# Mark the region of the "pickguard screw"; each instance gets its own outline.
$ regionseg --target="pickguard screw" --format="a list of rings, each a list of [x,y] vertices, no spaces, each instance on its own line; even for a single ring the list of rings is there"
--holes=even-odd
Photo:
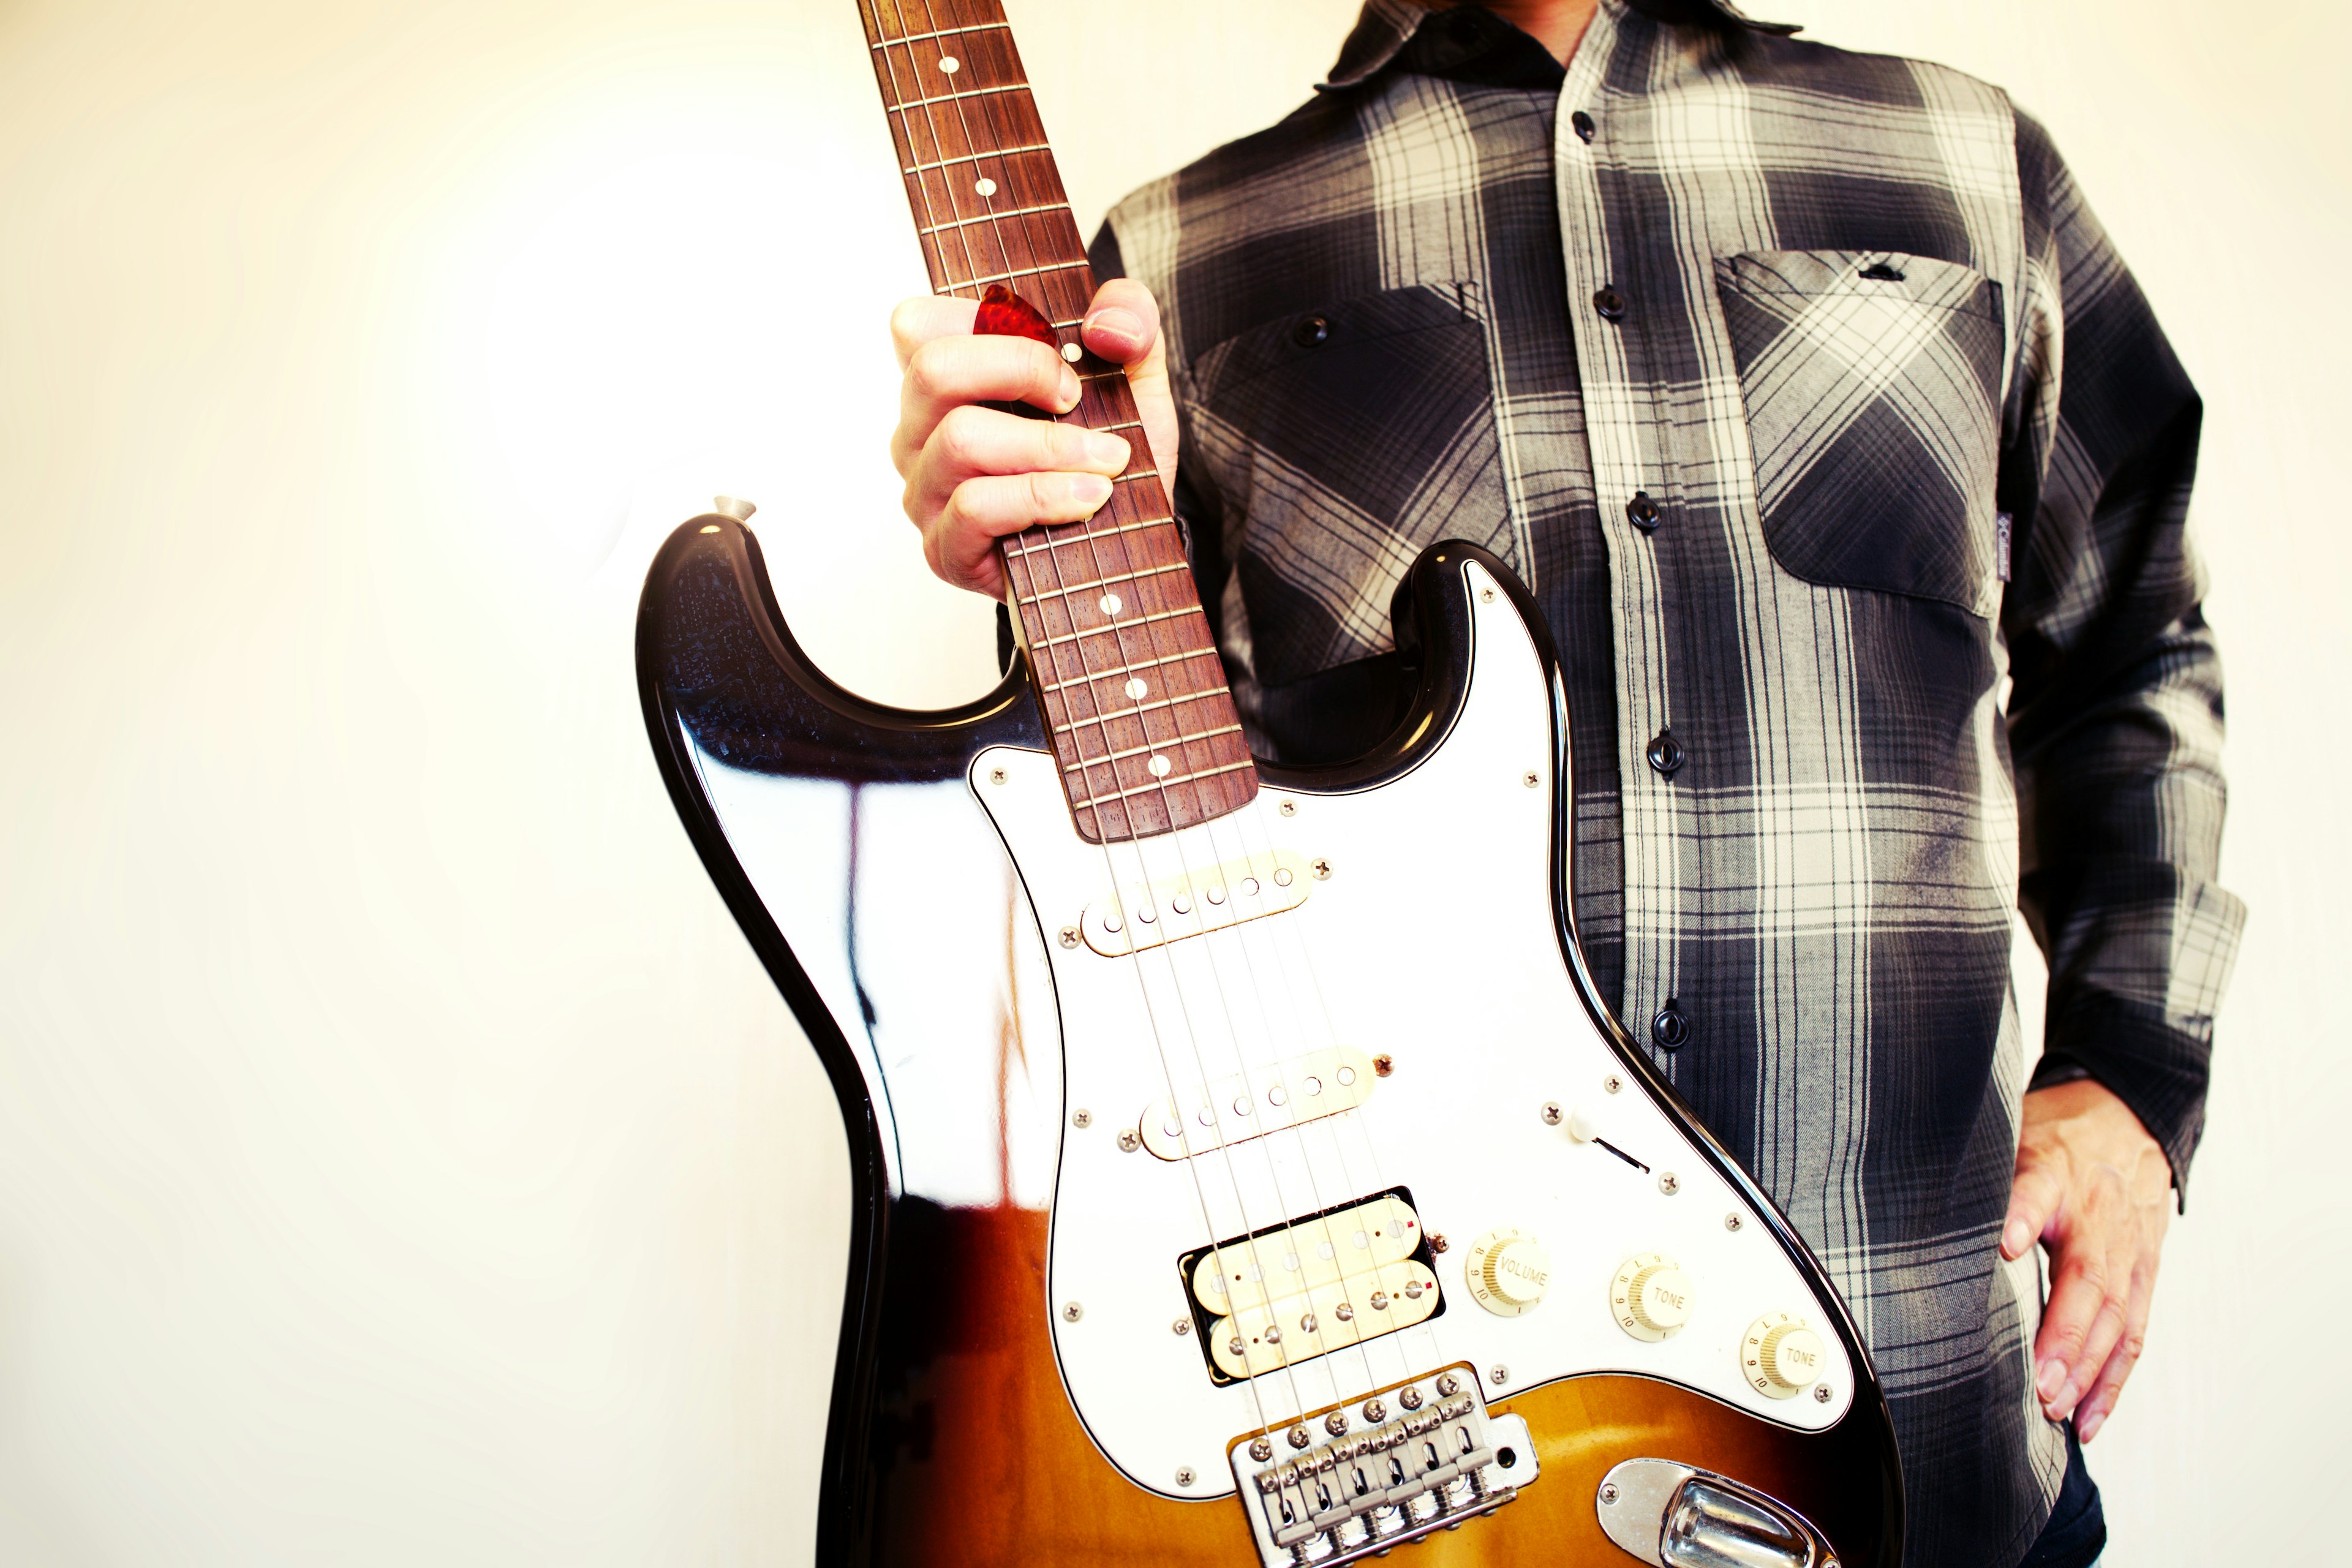
[[[1400,1402],[1403,1408],[1409,1411],[1419,1409],[1423,1403],[1423,1396],[1417,1386],[1408,1386],[1399,1394]]]
[[[1085,1313],[1081,1303],[1073,1300],[1065,1303],[1062,1309],[1062,1316],[1066,1321],[1075,1323],[1080,1321]]]
[[[1356,1314],[1351,1303],[1342,1301],[1334,1308],[1335,1316],[1342,1322],[1351,1321]]]
[[[1558,1126],[1564,1119],[1564,1113],[1560,1105],[1556,1101],[1547,1101],[1541,1108],[1540,1114],[1542,1121],[1548,1125]]]
[[[1080,944],[1081,937],[1080,927],[1073,925],[1062,927],[1058,934],[1060,944],[1066,949],[1074,949]]]
[[[1310,862],[1310,869],[1317,879],[1328,880],[1333,873],[1330,861],[1327,858],[1318,858]]]
[[[1171,1326],[1173,1333],[1181,1337],[1189,1335],[1193,1325],[1189,1318],[1179,1318],[1174,1320]]]
[[[1606,1092],[1613,1095],[1619,1093],[1622,1087],[1622,1079],[1615,1075],[1612,1075],[1605,1079],[1603,1086]]]
[[[1386,1078],[1391,1075],[1394,1068],[1394,1061],[1392,1056],[1383,1053],[1374,1057],[1371,1061],[1377,1077]]]
[[[991,769],[989,775],[989,782],[995,785],[1002,785],[1007,783],[1008,777],[1007,772],[1002,767]]]
[[[1295,816],[1297,813],[1297,805],[1295,801],[1288,799],[1285,799],[1279,802],[1277,808],[1279,815],[1286,817]]]
[[[1270,1461],[1275,1452],[1274,1446],[1268,1438],[1262,1436],[1252,1442],[1248,1450],[1254,1459],[1261,1463]]]
[[[1441,1375],[1437,1382],[1437,1391],[1441,1397],[1450,1397],[1460,1392],[1461,1384],[1459,1379],[1454,1373],[1449,1372]]]
[[[1524,786],[1530,789],[1538,787],[1540,782],[1540,774],[1535,771],[1529,771],[1522,774],[1522,782]]]
[[[1141,1145],[1141,1140],[1139,1132],[1133,1129],[1123,1129],[1118,1135],[1118,1142],[1120,1150],[1127,1152],[1136,1152]]]
[[[1302,1424],[1292,1427],[1287,1436],[1290,1446],[1295,1448],[1305,1448],[1312,1440],[1310,1430]]]
[[[1813,1395],[1817,1403],[1826,1404],[1832,1399],[1832,1392],[1830,1386],[1824,1383],[1816,1386],[1813,1392]]]
[[[1614,1504],[1619,1499],[1619,1488],[1613,1483],[1605,1483],[1600,1488],[1599,1498],[1602,1504]]]
[[[1509,1380],[1509,1370],[1506,1364],[1497,1363],[1489,1368],[1488,1373],[1489,1381],[1499,1387]]]
[[[1083,1130],[1090,1127],[1092,1121],[1091,1110],[1082,1108],[1073,1112],[1072,1122],[1075,1127]]]
[[[1482,603],[1492,604],[1496,596],[1496,590],[1490,587],[1481,589],[1479,597]]]
[[[1327,1430],[1335,1436],[1344,1435],[1348,1429],[1349,1425],[1348,1418],[1344,1411],[1334,1410],[1326,1416],[1324,1424]]]
[[[1450,1244],[1446,1237],[1440,1233],[1430,1232],[1426,1236],[1426,1240],[1431,1251],[1435,1254],[1442,1254],[1448,1250]]]
[[[1736,1213],[1727,1214],[1724,1224],[1727,1230],[1735,1233],[1742,1229],[1744,1223],[1742,1216]]]
[[[1192,1486],[1196,1479],[1196,1473],[1192,1467],[1186,1466],[1178,1468],[1175,1473],[1175,1481],[1178,1486],[1187,1488]]]
[[[1375,1397],[1363,1406],[1362,1414],[1365,1420],[1376,1425],[1385,1420],[1387,1412],[1384,1402]]]
[[[1658,1186],[1661,1193],[1666,1195],[1673,1195],[1679,1192],[1680,1185],[1678,1178],[1674,1172],[1662,1173],[1658,1179]]]

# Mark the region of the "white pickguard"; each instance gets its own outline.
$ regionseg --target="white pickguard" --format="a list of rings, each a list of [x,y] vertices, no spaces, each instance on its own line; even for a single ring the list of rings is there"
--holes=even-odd
[[[1466,569],[1475,626],[1472,686],[1454,729],[1416,770],[1373,790],[1335,796],[1267,790],[1235,816],[1155,840],[1103,848],[1077,837],[1048,753],[999,747],[975,759],[971,787],[1003,835],[1046,939],[1062,1023],[1066,1097],[1047,1281],[1059,1363],[1074,1408],[1108,1459],[1139,1486],[1173,1498],[1230,1494],[1226,1447],[1234,1438],[1455,1361],[1478,1366],[1494,1400],[1577,1373],[1632,1373],[1670,1380],[1770,1421],[1810,1431],[1832,1426],[1850,1405],[1853,1373],[1802,1278],[1757,1216],[1634,1085],[1582,1008],[1555,934],[1549,860],[1554,752],[1543,668],[1510,599],[1475,564]],[[1436,1262],[1447,1307],[1430,1322],[1239,1384],[1213,1384],[1195,1334],[1173,1329],[1191,1315],[1180,1254],[1402,1184],[1426,1226],[1451,1243]],[[1341,1043],[1395,1061],[1361,1108],[1174,1163],[1119,1145],[1148,1106],[1233,1074]],[[1129,956],[1108,957],[1057,938],[1118,889],[1272,850],[1328,860],[1331,870],[1299,908]],[[1750,1322],[1774,1310],[1810,1318],[1828,1352],[1827,1398],[1767,1399],[1739,1375],[1739,1342]],[[1499,1226],[1535,1236],[1552,1259],[1549,1295],[1524,1316],[1495,1316],[1472,1300],[1462,1270],[1473,1239]],[[1622,1259],[1651,1251],[1671,1255],[1693,1282],[1688,1326],[1657,1343],[1631,1338],[1612,1317],[1608,1286]],[[1649,1175],[1542,1116],[1547,1101],[1585,1115],[1603,1139],[1651,1166]]]

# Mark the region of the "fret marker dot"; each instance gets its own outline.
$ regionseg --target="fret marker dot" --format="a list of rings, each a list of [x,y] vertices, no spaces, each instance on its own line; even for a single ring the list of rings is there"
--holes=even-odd
[[[1127,696],[1131,700],[1139,700],[1146,695],[1148,689],[1147,683],[1139,678],[1130,678],[1127,682],[1124,689]]]
[[[976,182],[974,188],[977,194],[983,197],[992,196],[997,189],[996,184],[992,178],[982,177]]]
[[[1098,602],[1098,606],[1105,616],[1116,616],[1123,607],[1121,599],[1114,593],[1105,593]]]
[[[961,69],[961,61],[955,57],[948,56],[941,58],[939,63],[942,72],[952,75]]]
[[[1171,770],[1172,764],[1165,755],[1155,754],[1150,757],[1148,764],[1150,772],[1156,777],[1165,778]]]
[[[1075,363],[1080,360],[1084,351],[1077,342],[1069,342],[1062,346],[1061,354],[1066,363]]]

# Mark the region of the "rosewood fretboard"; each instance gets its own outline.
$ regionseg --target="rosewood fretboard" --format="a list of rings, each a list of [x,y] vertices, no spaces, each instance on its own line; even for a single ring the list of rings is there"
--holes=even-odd
[[[1126,841],[1216,818],[1252,799],[1257,780],[1179,533],[1122,368],[1086,354],[1076,362],[1083,397],[1066,420],[1124,436],[1135,454],[1104,508],[1084,523],[1034,528],[1003,542],[1009,596],[1026,647],[1078,832],[1091,842]],[[982,321],[1027,317],[1034,331],[1069,352],[1096,284],[999,0],[859,0],[877,76],[934,291],[976,300],[1006,289],[1034,310],[992,308]]]

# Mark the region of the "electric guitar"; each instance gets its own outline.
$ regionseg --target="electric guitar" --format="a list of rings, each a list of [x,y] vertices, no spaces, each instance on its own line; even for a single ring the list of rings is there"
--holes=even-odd
[[[688,837],[828,1069],[848,1137],[856,1208],[822,1478],[822,1563],[1337,1565],[1404,1547],[1415,1565],[1643,1563],[1665,1568],[1891,1568],[1902,1558],[1902,1487],[1886,1405],[1855,1327],[1806,1245],[1658,1075],[1594,990],[1573,931],[1565,687],[1538,607],[1497,559],[1459,543],[1426,551],[1399,592],[1399,646],[1418,649],[1418,690],[1392,735],[1352,763],[1304,770],[1251,757],[1147,442],[1095,518],[1016,535],[1003,545],[1018,648],[1000,686],[966,707],[918,713],[866,702],[812,666],[783,620],[740,501],[682,524],[651,566],[636,649],[648,734]],[[978,330],[1036,336],[1076,365],[1085,390],[1072,418],[1111,432],[1139,427],[1125,374],[1077,343],[1094,282],[998,0],[858,0],[924,253],[937,291],[982,300]]]

